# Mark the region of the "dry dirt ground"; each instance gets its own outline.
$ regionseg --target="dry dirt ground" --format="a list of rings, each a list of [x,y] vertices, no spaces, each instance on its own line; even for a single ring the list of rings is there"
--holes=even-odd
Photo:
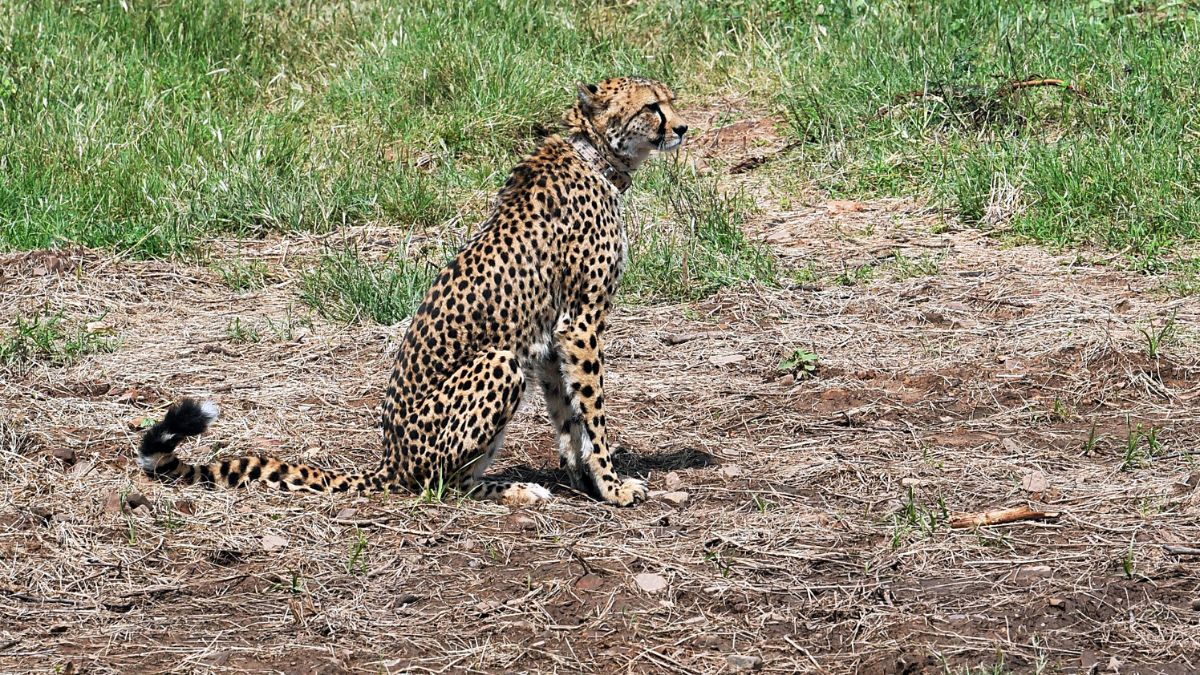
[[[137,421],[185,394],[211,394],[224,412],[210,435],[182,450],[192,458],[249,449],[346,469],[376,462],[376,406],[398,336],[395,328],[299,322],[294,262],[321,242],[302,238],[257,243],[241,251],[270,265],[274,282],[263,290],[235,294],[210,268],[198,264],[130,261],[91,251],[9,255],[0,262],[3,319],[47,306],[76,321],[101,320],[121,340],[115,352],[88,355],[72,364],[0,369],[0,670],[75,672],[725,672],[754,667],[766,672],[1196,672],[1200,667],[1200,556],[1170,553],[1170,546],[1200,547],[1200,386],[1199,303],[1159,293],[1156,280],[965,229],[913,201],[797,202],[784,211],[767,199],[747,229],[773,246],[786,267],[808,270],[791,288],[742,287],[689,305],[620,309],[610,337],[611,423],[625,472],[647,477],[657,498],[636,508],[613,510],[557,487],[558,500],[536,509],[398,495],[371,499],[178,489],[145,480],[130,461]],[[700,137],[693,158],[723,160],[728,181],[765,195],[756,176],[779,168],[769,122],[749,121]],[[497,470],[553,483],[561,478],[540,400],[532,399],[516,420]],[[1024,504],[1059,514],[1055,520],[950,530],[946,516]],[[799,347],[820,355],[815,377],[781,373],[778,364]],[[1164,326],[1173,315],[1175,328],[1158,358],[1148,357],[1140,329]],[[262,332],[259,343],[230,340],[233,317]],[[395,241],[398,233],[379,227],[359,234],[365,243]]]

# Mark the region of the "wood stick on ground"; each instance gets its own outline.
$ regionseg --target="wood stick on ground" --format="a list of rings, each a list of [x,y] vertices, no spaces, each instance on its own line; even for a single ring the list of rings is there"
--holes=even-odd
[[[950,522],[950,527],[956,529],[1007,523],[1030,520],[1046,520],[1055,519],[1059,516],[1059,512],[1048,512],[1036,511],[1026,506],[1020,506],[969,514],[964,514],[953,517]]]
[[[1200,547],[1173,545],[1163,545],[1164,551],[1168,554],[1174,556],[1200,556]]]
[[[1083,97],[1087,96],[1081,88],[1060,79],[1052,78],[1034,78],[1026,80],[1011,82],[1001,86],[996,92],[996,96],[1009,94],[1021,89],[1037,87],[1053,86],[1061,88],[1078,96]]]

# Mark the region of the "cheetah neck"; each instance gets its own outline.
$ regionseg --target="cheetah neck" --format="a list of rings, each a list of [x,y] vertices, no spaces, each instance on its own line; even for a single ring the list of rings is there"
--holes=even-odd
[[[567,140],[580,156],[615,187],[619,193],[623,193],[631,186],[631,172],[618,167],[614,162],[602,155],[594,143],[585,135],[581,133],[574,133]]]

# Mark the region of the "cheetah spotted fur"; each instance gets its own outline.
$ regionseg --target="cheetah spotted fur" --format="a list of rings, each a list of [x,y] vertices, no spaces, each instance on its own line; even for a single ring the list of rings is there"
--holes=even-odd
[[[535,503],[551,497],[543,485],[489,479],[483,474],[502,445],[505,429],[522,399],[527,373],[539,381],[558,440],[559,459],[575,488],[611,504],[629,505],[646,498],[645,483],[616,475],[606,432],[603,334],[627,254],[627,242],[619,211],[619,198],[633,174],[652,152],[678,148],[688,128],[674,109],[674,95],[665,85],[643,78],[621,77],[579,87],[577,100],[564,119],[565,134],[546,138],[535,151],[513,169],[487,221],[432,283],[400,346],[382,405],[383,454],[379,467],[370,473],[341,473],[272,458],[246,456],[199,464],[186,464],[174,452],[179,442],[203,432],[218,414],[214,403],[181,399],[142,438],[138,460],[145,473],[164,480],[233,487],[259,481],[287,490],[375,492],[396,488],[419,490],[447,484],[477,497],[511,503]]]

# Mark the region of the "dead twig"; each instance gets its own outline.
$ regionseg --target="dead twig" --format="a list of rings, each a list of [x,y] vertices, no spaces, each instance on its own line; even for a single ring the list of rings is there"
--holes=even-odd
[[[1044,512],[1034,510],[1026,506],[1021,506],[956,516],[950,520],[950,527],[957,529],[1008,523],[1031,520],[1051,520],[1059,517],[1059,512],[1049,511]]]
[[[1178,557],[1187,556],[1200,556],[1200,547],[1175,545],[1163,545],[1164,551],[1169,555]]]
[[[1033,78],[1029,79],[1010,82],[1003,85],[997,89],[993,96],[996,97],[1009,94],[1022,89],[1051,86],[1058,87],[1078,96],[1086,98],[1086,93],[1079,87],[1060,79],[1052,78]]]

